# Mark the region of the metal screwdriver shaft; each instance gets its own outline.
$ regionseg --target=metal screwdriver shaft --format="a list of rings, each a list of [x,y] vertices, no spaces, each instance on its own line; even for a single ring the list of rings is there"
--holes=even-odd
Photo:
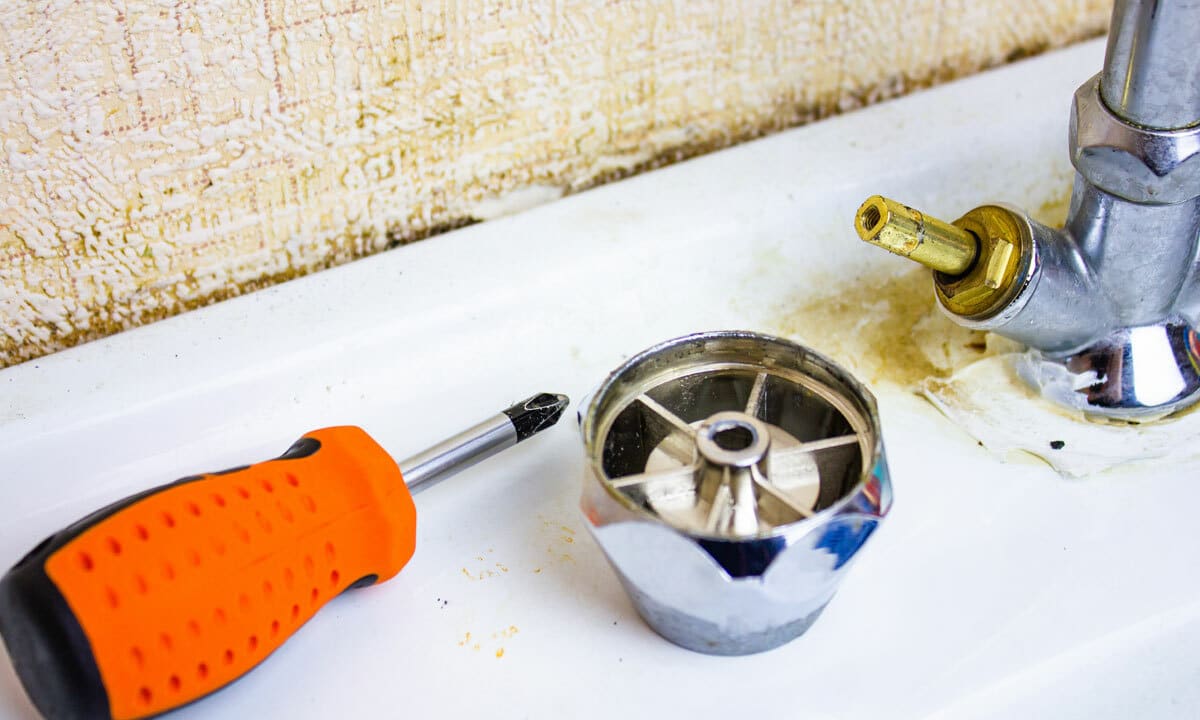
[[[562,394],[540,393],[514,405],[470,428],[400,463],[401,472],[410,491],[426,488],[532,436],[556,423],[569,403],[569,399]]]

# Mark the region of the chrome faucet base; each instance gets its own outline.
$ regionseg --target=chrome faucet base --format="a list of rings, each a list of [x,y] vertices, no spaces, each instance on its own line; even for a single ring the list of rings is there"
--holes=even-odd
[[[1060,404],[1091,416],[1138,422],[1158,420],[1200,400],[1200,335],[1185,321],[1176,319],[1158,324],[1120,329],[1084,349],[1062,356],[1055,356],[1033,351],[1022,357],[1017,366],[1018,374],[1044,396]]]

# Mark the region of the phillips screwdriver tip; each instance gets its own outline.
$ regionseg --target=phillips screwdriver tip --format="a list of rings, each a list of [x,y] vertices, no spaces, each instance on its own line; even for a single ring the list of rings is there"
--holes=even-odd
[[[562,394],[540,393],[515,404],[503,411],[509,418],[517,433],[517,442],[524,441],[535,434],[556,424],[570,402],[568,397]]]
[[[518,443],[556,424],[569,403],[569,399],[561,394],[540,393],[515,404],[503,411],[423,452],[400,463],[405,481],[411,491],[430,486],[451,475]]]

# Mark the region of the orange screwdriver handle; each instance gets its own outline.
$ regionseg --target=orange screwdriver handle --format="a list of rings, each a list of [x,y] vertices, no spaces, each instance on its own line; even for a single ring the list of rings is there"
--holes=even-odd
[[[278,459],[227,471],[185,478],[112,504],[44,540],[0,580],[0,630],[21,681],[38,709],[48,718],[105,717],[128,719],[155,715],[203,697],[243,675],[277,648],[327,601],[347,589],[390,579],[408,562],[415,548],[416,513],[412,498],[393,459],[361,429],[347,426],[323,429],[305,435]]]

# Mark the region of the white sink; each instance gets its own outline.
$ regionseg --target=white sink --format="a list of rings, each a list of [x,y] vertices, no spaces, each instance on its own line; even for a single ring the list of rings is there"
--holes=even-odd
[[[0,564],[12,564],[42,537],[112,500],[185,475],[273,457],[309,428],[346,423],[361,425],[402,458],[537,390],[581,396],[629,355],[662,339],[709,328],[789,333],[857,370],[878,396],[895,487],[895,507],[822,617],[804,637],[778,650],[742,658],[707,657],[671,646],[641,623],[587,532],[577,507],[584,460],[573,417],[528,443],[417,496],[420,521],[417,556],[395,580],[336,598],[282,648],[247,677],[172,717],[489,717],[750,716],[854,718],[1062,718],[1194,717],[1200,709],[1200,548],[1190,496],[1198,466],[1146,463],[1066,481],[1042,464],[998,460],[911,391],[902,338],[870,330],[871,315],[822,311],[813,299],[842,296],[879,316],[881,278],[909,273],[909,263],[858,242],[850,228],[854,209],[876,191],[949,218],[983,201],[1002,200],[1033,208],[1062,199],[1070,184],[1066,129],[1071,91],[1101,66],[1104,45],[1097,41],[785,133],[402,248],[0,372]],[[0,716],[34,716],[6,659],[0,662]]]

